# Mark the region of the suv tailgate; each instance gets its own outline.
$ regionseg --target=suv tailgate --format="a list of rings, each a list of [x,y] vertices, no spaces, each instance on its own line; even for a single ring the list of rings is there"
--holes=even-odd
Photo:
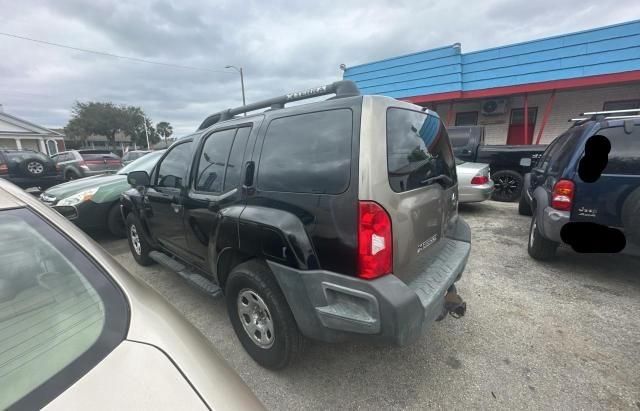
[[[363,132],[379,134],[381,129],[387,136],[361,137],[361,173],[376,173],[375,184],[360,188],[360,200],[372,200],[383,206],[389,212],[392,222],[393,240],[393,273],[406,283],[410,282],[438,258],[446,245],[445,234],[449,226],[455,223],[457,216],[457,181],[454,158],[446,130],[436,113],[416,110],[417,106],[398,104],[398,107],[388,107],[385,115],[372,116],[378,127],[365,127],[363,118]],[[386,166],[366,171],[364,163],[372,159],[362,157],[365,150],[375,150],[374,157],[378,159],[386,159]],[[361,177],[361,182],[369,179]],[[380,145],[380,140],[387,142]]]

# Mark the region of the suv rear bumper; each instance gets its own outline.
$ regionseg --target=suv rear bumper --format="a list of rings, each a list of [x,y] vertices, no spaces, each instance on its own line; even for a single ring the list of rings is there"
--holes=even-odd
[[[328,342],[334,342],[358,335],[378,338],[402,345],[415,341],[443,312],[446,292],[462,275],[470,253],[470,236],[468,226],[460,217],[458,224],[465,226],[456,230],[456,238],[444,238],[446,242],[437,260],[409,283],[405,283],[392,274],[369,281],[322,270],[298,270],[269,261],[268,263],[287,299],[301,332],[307,337]]]
[[[560,233],[563,226],[570,221],[570,212],[557,210],[550,207],[545,207],[542,211],[542,217],[538,223],[541,227],[541,230],[544,237],[552,241],[560,243],[562,242]]]

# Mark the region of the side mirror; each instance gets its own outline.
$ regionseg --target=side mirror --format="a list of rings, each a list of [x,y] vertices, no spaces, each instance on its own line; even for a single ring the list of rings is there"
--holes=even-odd
[[[131,171],[127,176],[127,181],[131,186],[135,188],[142,187],[148,187],[150,184],[150,177],[146,171]]]

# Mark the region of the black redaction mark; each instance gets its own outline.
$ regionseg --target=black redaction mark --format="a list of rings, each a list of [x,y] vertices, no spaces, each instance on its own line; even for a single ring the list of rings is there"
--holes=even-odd
[[[585,152],[584,157],[580,160],[578,168],[579,177],[585,182],[592,183],[598,180],[606,167],[608,162],[608,155],[611,149],[611,144],[607,137],[600,135],[594,135],[588,139],[585,145]]]

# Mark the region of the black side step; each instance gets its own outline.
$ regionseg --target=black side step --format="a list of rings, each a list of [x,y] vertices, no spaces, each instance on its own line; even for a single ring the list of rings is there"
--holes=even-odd
[[[158,251],[151,251],[148,256],[158,263],[174,271],[194,286],[203,292],[213,297],[216,297],[222,294],[221,288],[217,285],[203,276],[191,271],[184,265],[168,255]]]

